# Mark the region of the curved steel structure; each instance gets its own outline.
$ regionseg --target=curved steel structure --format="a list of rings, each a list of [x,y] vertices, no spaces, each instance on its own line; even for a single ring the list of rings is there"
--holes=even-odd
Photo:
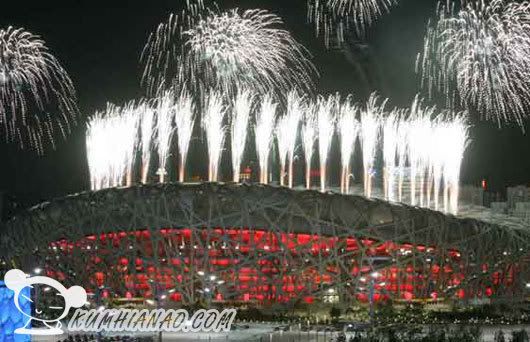
[[[468,219],[460,219],[433,211],[354,196],[260,185],[207,183],[193,184],[172,184],[146,185],[87,192],[44,203],[9,221],[0,237],[0,255],[7,270],[10,266],[44,267],[50,275],[69,283],[82,284],[90,291],[103,290],[103,296],[155,298],[159,300],[191,304],[199,302],[247,302],[259,305],[325,302],[338,302],[347,305],[359,301],[391,299],[408,300],[419,299],[524,298],[528,278],[527,249],[530,244],[530,232]]]

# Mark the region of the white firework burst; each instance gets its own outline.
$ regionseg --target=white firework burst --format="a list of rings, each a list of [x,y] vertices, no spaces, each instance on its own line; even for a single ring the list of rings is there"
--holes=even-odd
[[[0,29],[0,122],[6,142],[17,142],[23,148],[28,145],[36,149],[37,153],[42,153],[46,140],[55,148],[55,137],[57,133],[64,138],[70,133],[71,125],[75,123],[77,112],[75,89],[71,80],[67,73],[56,58],[50,53],[44,41],[39,37],[21,28],[8,27],[7,29]]]
[[[478,0],[466,2],[456,13],[440,6],[437,20],[429,25],[425,40],[423,53],[418,56],[417,70],[422,76],[422,84],[428,88],[430,95],[435,89],[444,92],[449,99],[456,98],[464,107],[473,109],[479,112],[482,118],[495,121],[500,124],[513,121],[522,126],[524,119],[528,117],[528,108],[530,96],[530,84],[528,76],[530,71],[530,3],[526,1],[520,2],[511,2],[504,0]]]
[[[398,0],[308,0],[308,18],[315,26],[316,35],[324,35],[325,44],[329,47],[334,36],[339,45],[345,41],[345,34],[349,31],[353,31],[358,35],[363,35],[369,26],[382,15],[389,12],[392,6],[396,4]]]
[[[313,87],[312,77],[316,75],[316,70],[310,59],[308,51],[291,36],[290,32],[280,28],[283,23],[281,18],[267,11],[257,9],[241,11],[236,8],[225,12],[196,5],[191,12],[187,11],[181,16],[172,15],[167,23],[160,24],[156,32],[151,35],[144,50],[142,59],[145,65],[143,80],[149,89],[156,89],[162,84],[169,84],[176,78],[190,82],[194,89],[213,87],[226,94],[234,96],[239,86],[244,86],[262,94],[274,89],[279,94],[286,93],[288,89],[295,88],[311,91]]]

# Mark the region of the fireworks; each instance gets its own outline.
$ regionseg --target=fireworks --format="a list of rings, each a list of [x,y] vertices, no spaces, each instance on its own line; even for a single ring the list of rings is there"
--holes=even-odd
[[[124,177],[129,185],[133,166],[138,126],[138,113],[135,109],[135,105],[132,102],[122,107],[109,104],[104,112],[98,112],[90,120],[88,124],[86,138],[88,164],[91,178],[91,186],[93,190],[123,185]]]
[[[231,147],[232,159],[233,181],[237,183],[240,179],[240,169],[246,144],[250,115],[254,100],[254,96],[252,92],[247,89],[239,89],[236,96],[233,106],[233,113],[231,123]]]
[[[195,122],[195,108],[192,97],[186,89],[182,89],[175,105],[175,122],[177,133],[178,148],[180,157],[179,166],[179,181],[184,183],[185,175],[185,171],[187,156]]]
[[[157,98],[155,107],[157,115],[157,124],[156,128],[157,132],[157,138],[156,143],[159,159],[159,168],[157,172],[160,183],[163,183],[167,174],[166,166],[170,151],[172,137],[175,131],[173,124],[175,116],[176,107],[175,100],[176,96],[173,90],[166,90],[161,97]]]
[[[182,60],[182,51],[184,43],[182,33],[194,24],[199,12],[201,12],[205,10],[202,0],[187,0],[185,10],[179,15],[171,14],[166,22],[159,24],[154,32],[149,35],[147,42],[143,49],[140,60],[143,65],[142,84],[146,87],[148,95],[155,95],[164,89],[169,88],[176,83],[181,84],[183,79],[184,64]]]
[[[464,153],[469,143],[469,129],[464,119],[465,115],[460,113],[454,115],[446,125],[445,129],[444,140],[447,144],[445,151],[443,163],[445,184],[445,189],[448,189],[449,195],[444,197],[449,199],[443,202],[445,203],[450,202],[444,206],[444,211],[456,214],[458,210],[459,189],[461,165]]]
[[[271,89],[285,90],[294,87],[308,90],[312,87],[311,75],[314,69],[307,56],[307,52],[291,35],[288,31],[276,27],[283,24],[281,18],[264,10],[249,10],[241,12],[235,9],[227,12],[219,13],[215,11],[209,11],[191,28],[183,34],[186,38],[185,47],[187,62],[195,75],[205,73],[208,78],[208,84],[217,86],[226,91],[230,92],[235,85],[241,84],[252,85],[255,91],[262,93]]]
[[[410,165],[410,189],[411,187],[410,202],[413,205],[417,205],[416,195],[419,191],[419,206],[425,206],[424,200],[425,186],[425,176],[430,164],[430,156],[432,140],[432,122],[436,109],[435,107],[428,107],[423,105],[423,100],[417,96],[414,101],[410,109],[409,118],[408,147],[408,157]]]
[[[327,162],[328,157],[334,132],[334,128],[336,118],[334,113],[335,109],[336,101],[335,97],[330,95],[328,98],[320,97],[317,99],[316,110],[318,130],[317,132],[319,144],[318,146],[320,165],[320,175],[321,191],[323,192],[326,190]]]
[[[261,103],[256,112],[255,142],[260,171],[260,182],[266,184],[270,181],[269,168],[270,154],[275,131],[278,139],[279,161],[281,170],[280,183],[284,186],[285,174],[289,175],[289,187],[293,186],[293,163],[299,127],[301,123],[301,137],[306,169],[305,182],[306,188],[311,188],[311,165],[315,142],[318,137],[318,145],[321,191],[326,191],[328,163],[336,122],[340,140],[341,168],[341,193],[348,193],[350,189],[351,163],[358,136],[362,151],[365,196],[372,197],[373,180],[379,178],[375,161],[379,151],[383,157],[382,180],[385,200],[404,202],[457,214],[461,163],[469,138],[469,128],[465,121],[466,113],[439,109],[424,104],[424,100],[417,95],[408,109],[385,110],[387,100],[372,94],[364,105],[354,104],[351,95],[342,100],[339,96],[318,97],[315,101],[305,99],[293,91],[287,95],[285,114],[277,120],[278,105],[271,94],[259,98]],[[162,183],[169,168],[165,166],[172,150],[172,134],[178,135],[180,181],[184,181],[184,170],[195,119],[195,106],[189,91],[183,90],[178,94],[170,89],[154,101],[131,102],[121,107],[109,105],[104,113],[97,113],[90,121],[87,132],[87,153],[93,189],[132,184],[136,162],[134,156],[141,154],[141,181],[146,182],[151,150],[151,141],[154,137],[160,164],[158,174]],[[205,110],[200,123],[205,132],[209,159],[208,180],[219,181],[219,171],[226,134],[227,108],[233,109],[230,121],[233,179],[239,182],[239,173],[248,135],[250,116],[256,97],[249,89],[241,89],[229,107],[219,92],[213,90],[207,93],[201,106]],[[403,193],[409,187],[410,193]],[[359,111],[360,121],[356,118]]]
[[[385,167],[383,171],[384,173],[384,189],[385,199],[392,201],[396,201],[395,194],[396,159],[398,155],[398,145],[400,141],[399,136],[399,126],[400,114],[398,110],[394,110],[389,113],[386,116],[383,120],[382,126],[383,134],[383,158]]]
[[[360,129],[360,125],[356,118],[358,108],[352,104],[351,97],[348,97],[344,103],[340,105],[339,111],[339,117],[338,128],[340,136],[341,162],[342,166],[341,179],[341,193],[349,193],[350,183],[350,165],[356,142]]]
[[[203,8],[202,4],[189,7],[181,16],[171,15],[168,22],[161,24],[149,38],[142,55],[142,60],[145,64],[143,81],[151,92],[161,86],[172,82],[175,78],[188,80],[195,89],[205,87],[218,89],[222,94],[235,95],[239,86],[243,85],[258,93],[264,94],[272,89],[279,94],[285,93],[289,89],[294,88],[311,91],[313,87],[312,77],[316,74],[316,70],[310,60],[309,52],[295,40],[289,32],[279,27],[283,24],[281,18],[264,10],[251,10],[241,11],[234,9],[223,12],[216,9]]]
[[[220,164],[222,151],[223,151],[225,139],[226,127],[223,122],[226,114],[226,109],[223,103],[221,94],[215,91],[210,91],[206,97],[204,103],[205,112],[202,118],[202,126],[206,134],[209,159],[209,181],[218,181],[218,171]]]
[[[394,190],[397,182],[398,194],[397,199],[401,202],[405,201],[402,188],[407,172],[410,185],[410,204],[430,208],[439,209],[440,190],[443,182],[443,199],[445,212],[457,213],[458,207],[459,180],[461,163],[468,141],[468,132],[469,128],[464,119],[466,112],[457,113],[446,110],[439,111],[433,106],[426,106],[420,97],[416,96],[410,108],[406,110],[394,110],[387,114],[383,122],[383,146],[385,197],[390,200],[395,200]],[[396,182],[396,172],[399,178]]]
[[[120,134],[123,153],[124,157],[126,180],[126,185],[128,186],[132,185],[133,173],[135,162],[136,151],[139,120],[140,112],[133,100],[124,106],[121,110],[122,112],[120,116],[120,130],[122,133]]]
[[[309,102],[306,109],[301,131],[302,141],[302,145],[304,152],[306,171],[305,180],[306,178],[306,188],[309,189],[311,188],[311,166],[312,158],[314,150],[314,145],[316,140],[317,132],[316,108],[315,103]]]
[[[154,132],[154,124],[155,110],[147,103],[145,102],[140,105],[138,109],[140,113],[141,150],[141,160],[142,164],[141,169],[141,182],[146,185],[149,169],[152,149],[151,148]]]
[[[399,119],[397,129],[397,146],[398,168],[398,201],[401,202],[403,201],[403,184],[405,176],[406,163],[407,161],[409,134],[410,130],[410,126],[409,122],[405,118],[405,114],[403,110],[399,115]],[[387,186],[391,187],[393,186],[390,182]]]
[[[284,179],[286,172],[286,160],[289,160],[288,175],[288,183],[289,187],[293,187],[293,161],[297,138],[298,136],[298,129],[304,109],[304,99],[298,95],[295,91],[291,91],[287,96],[287,107],[286,114],[279,120],[277,130],[278,147],[280,158],[280,184],[284,186]]]
[[[70,133],[70,125],[75,122],[77,110],[74,86],[67,73],[56,58],[50,53],[43,40],[24,29],[10,27],[6,29],[0,29],[0,124],[3,128],[6,141],[17,141],[22,148],[27,144],[36,149],[39,154],[43,152],[43,141],[49,141],[54,147],[56,130],[64,137]]]
[[[372,185],[372,179],[374,176],[375,171],[374,166],[377,145],[379,140],[379,131],[381,118],[385,112],[386,99],[380,103],[379,98],[374,92],[370,97],[365,107],[361,109],[361,145],[363,150],[364,192],[366,197],[371,197]]]
[[[389,12],[391,7],[398,1],[394,0],[309,0],[308,17],[309,21],[314,23],[316,34],[324,36],[325,43],[329,48],[334,33],[338,44],[342,44],[345,40],[344,36],[352,27],[358,35],[363,35],[366,29],[378,18],[385,13]]]
[[[277,105],[273,100],[272,95],[268,94],[263,97],[261,107],[257,114],[255,130],[255,143],[260,169],[260,182],[264,184],[268,184],[268,163],[271,145],[273,140],[273,135],[275,126]]]
[[[430,94],[435,89],[441,90],[450,99],[456,94],[462,105],[476,109],[486,119],[495,121],[499,124],[512,120],[522,126],[522,120],[528,116],[527,112],[530,95],[530,83],[527,76],[530,71],[530,32],[527,28],[530,24],[530,3],[525,1],[520,3],[501,0],[479,1],[466,1],[462,8],[455,14],[451,13],[444,6],[439,9],[437,22],[429,25],[425,40],[423,53],[418,57],[417,70],[422,75],[423,85],[428,87]]]

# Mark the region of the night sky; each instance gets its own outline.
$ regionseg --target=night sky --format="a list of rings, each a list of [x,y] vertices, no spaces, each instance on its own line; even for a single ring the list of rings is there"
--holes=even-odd
[[[43,37],[52,51],[69,73],[77,89],[80,109],[84,116],[90,116],[95,110],[104,108],[106,101],[121,103],[143,94],[139,84],[139,55],[150,31],[173,11],[178,13],[184,0],[119,1],[111,0],[103,2],[72,0],[63,4],[58,1],[37,1],[33,4],[23,1],[12,1],[0,10],[0,26],[22,27]],[[313,25],[306,23],[306,0],[218,1],[221,8],[261,8],[273,11],[284,19],[287,28],[312,54],[321,76],[317,83],[318,90],[325,94],[336,91],[355,94],[358,99],[365,99],[372,89],[391,99],[390,105],[407,106],[419,90],[417,77],[414,73],[415,58],[421,47],[427,21],[435,12],[436,0],[404,0],[368,30],[367,36],[351,43],[346,51],[325,49],[322,39],[314,37]],[[84,123],[81,117],[81,122],[67,141],[58,141],[58,149],[40,157],[31,152],[20,151],[17,146],[0,144],[0,189],[15,197],[24,207],[56,197],[89,189],[88,171],[85,158]],[[462,175],[464,183],[479,185],[481,178],[487,178],[492,191],[503,191],[505,186],[530,183],[530,160],[528,153],[530,138],[517,127],[498,128],[496,124],[473,121],[472,142],[465,156]],[[195,163],[192,154],[188,163]]]

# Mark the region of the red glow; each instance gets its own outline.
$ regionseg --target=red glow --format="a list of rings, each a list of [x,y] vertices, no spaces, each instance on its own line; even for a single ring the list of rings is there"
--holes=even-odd
[[[331,286],[335,283],[343,284],[345,275],[355,278],[366,278],[349,293],[363,303],[369,301],[370,274],[374,272],[374,267],[362,260],[367,256],[391,260],[403,254],[406,259],[410,253],[436,259],[430,264],[411,263],[409,259],[401,263],[388,263],[376,269],[379,275],[374,286],[373,301],[380,301],[395,297],[409,301],[416,298],[437,299],[439,295],[428,283],[435,281],[441,287],[465,285],[466,273],[460,251],[455,249],[441,250],[434,246],[416,245],[408,243],[401,244],[390,241],[378,241],[371,238],[333,237],[302,233],[281,233],[262,230],[217,228],[209,230],[181,229],[166,228],[157,232],[143,231],[109,233],[89,236],[77,242],[62,240],[51,244],[66,262],[73,251],[86,253],[86,272],[91,275],[92,287],[105,286],[113,296],[132,297],[148,297],[154,294],[153,282],[157,284],[164,290],[177,289],[168,296],[172,301],[182,301],[185,292],[178,288],[182,284],[189,284],[199,269],[206,274],[216,274],[216,279],[229,286],[236,297],[230,297],[212,288],[212,299],[219,301],[230,301],[285,302],[296,299],[311,303],[322,298],[314,295],[323,285]],[[513,266],[493,273],[491,280],[494,286],[475,291],[491,297],[498,286],[513,284],[516,270]],[[131,252],[125,252],[110,261],[110,251],[117,247],[125,251],[130,244],[137,247]],[[46,271],[59,280],[65,276],[60,272],[53,272],[54,266],[49,264]],[[169,252],[153,242],[163,240],[172,246]],[[470,297],[471,292],[460,289],[455,293],[458,298]],[[344,254],[350,255],[337,262],[333,256]],[[489,270],[489,264],[479,266],[483,270]],[[317,266],[318,259],[325,263]],[[441,254],[438,258],[433,253]]]

